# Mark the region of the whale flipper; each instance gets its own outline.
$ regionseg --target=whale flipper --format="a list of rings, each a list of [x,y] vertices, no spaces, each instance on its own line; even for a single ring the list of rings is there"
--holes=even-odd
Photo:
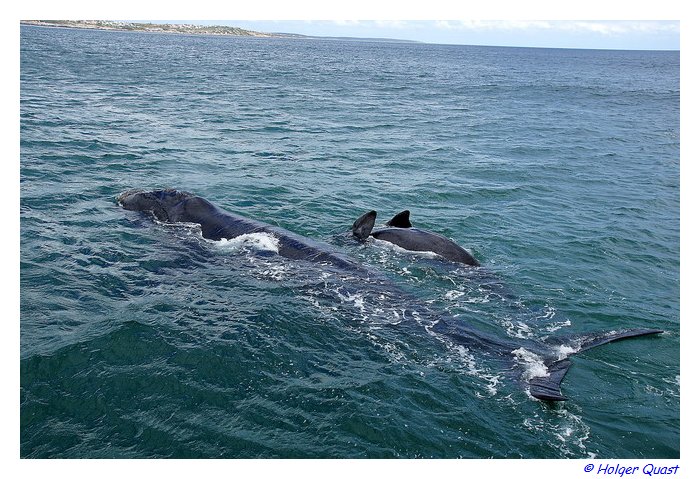
[[[404,210],[393,217],[387,224],[387,226],[401,228],[408,228],[413,227],[409,219],[410,214],[410,210]]]
[[[352,231],[354,237],[361,241],[363,241],[367,239],[372,231],[376,220],[377,212],[372,210],[359,217],[353,224]]]
[[[529,382],[530,395],[538,399],[552,401],[563,401],[568,399],[561,392],[560,387],[563,380],[571,365],[571,361],[565,358],[554,361],[547,365],[547,376],[534,377]],[[664,330],[652,329],[626,329],[628,330],[615,331],[590,335],[586,335],[572,343],[577,345],[576,353],[612,342],[624,339],[642,336],[662,333]]]

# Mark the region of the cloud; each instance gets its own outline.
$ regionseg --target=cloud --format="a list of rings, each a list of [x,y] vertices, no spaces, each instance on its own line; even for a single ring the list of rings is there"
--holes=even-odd
[[[512,20],[500,21],[468,20],[459,22],[460,28],[479,30],[528,30],[535,29],[546,30],[552,28],[552,22],[544,21]]]
[[[444,20],[432,22],[434,27],[441,30],[458,31],[499,31],[503,32],[514,31],[560,31],[572,33],[594,33],[604,35],[615,35],[635,33],[651,34],[656,33],[680,33],[679,22],[657,21],[548,21],[514,20],[497,21],[493,20]]]
[[[307,22],[311,24],[319,23],[323,24],[324,23],[329,23],[336,26],[341,27],[355,27],[359,26],[363,23],[358,20],[333,20],[328,22],[311,20]]]
[[[678,22],[631,21],[608,21],[604,22],[598,21],[580,21],[576,22],[562,22],[561,30],[596,33],[604,35],[616,35],[636,33],[652,34],[655,33],[679,33],[680,29]]]
[[[420,25],[424,22],[399,20],[331,20],[333,21],[327,22],[339,27],[352,27],[371,28],[394,29],[401,29],[414,28],[419,25]],[[324,21],[319,23],[325,23]]]
[[[373,22],[376,27],[385,28],[400,29],[404,29],[411,28],[415,22],[406,21],[400,20],[377,20]]]
[[[535,29],[548,29],[552,28],[551,22],[545,21],[515,21],[511,20],[505,21],[483,20],[443,20],[433,22],[434,27],[441,30],[460,31],[505,31]]]

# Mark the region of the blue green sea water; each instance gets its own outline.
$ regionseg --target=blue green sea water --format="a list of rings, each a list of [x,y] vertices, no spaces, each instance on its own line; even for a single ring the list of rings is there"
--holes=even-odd
[[[678,458],[680,454],[680,218],[679,52],[568,50],[458,46],[403,43],[216,37],[96,31],[22,26],[20,49],[20,455],[24,458]],[[119,207],[115,197],[129,188],[167,188],[189,190],[232,212],[272,224],[325,243],[387,277],[406,295],[399,297],[310,263],[282,259],[250,242],[209,242],[190,227],[166,225]],[[514,355],[511,366],[429,334],[405,334],[392,323],[406,311],[405,299],[499,337],[518,340],[636,327],[664,329],[665,334],[611,344],[576,355],[561,389],[570,401],[550,405],[529,396],[522,377],[528,366]],[[360,245],[347,238],[352,221],[370,208],[378,211],[380,223],[409,208],[414,225],[448,236],[471,251],[483,265],[478,270],[372,243]]]

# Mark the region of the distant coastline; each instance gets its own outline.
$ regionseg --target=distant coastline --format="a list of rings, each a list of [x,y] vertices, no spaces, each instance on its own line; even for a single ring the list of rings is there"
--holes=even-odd
[[[193,34],[257,37],[271,38],[276,37],[287,37],[283,34],[276,34],[257,32],[236,27],[222,26],[218,25],[212,26],[206,26],[187,24],[166,24],[140,23],[116,21],[94,20],[21,20],[19,24],[28,25],[54,27],[89,29],[120,31],[130,31],[160,33]]]
[[[270,33],[248,30],[237,27],[218,25],[169,24],[140,23],[119,21],[99,20],[21,20],[20,24],[25,25],[51,27],[87,29],[111,31],[119,31],[197,35],[211,35],[245,37],[272,38],[337,40],[354,41],[391,42],[410,43],[421,43],[416,41],[385,38],[326,37],[277,32]]]

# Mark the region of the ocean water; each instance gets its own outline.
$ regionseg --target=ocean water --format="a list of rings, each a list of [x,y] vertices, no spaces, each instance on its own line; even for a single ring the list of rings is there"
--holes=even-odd
[[[230,38],[108,32],[22,26],[21,35],[20,455],[26,458],[678,458],[680,454],[679,53],[506,48],[372,42]],[[252,237],[216,243],[204,240],[195,228],[162,224],[118,206],[117,194],[133,188],[180,188],[205,197],[223,209],[273,224],[325,243],[389,278],[401,295],[322,266],[278,257],[270,237]],[[661,328],[665,334],[611,344],[576,355],[561,389],[570,401],[549,405],[530,397],[524,383],[534,360],[523,350],[504,363],[419,329],[409,334],[397,323],[427,320],[404,313],[415,305],[506,339],[536,339],[634,327]],[[469,268],[372,242],[360,246],[347,236],[353,220],[373,208],[382,223],[407,208],[416,226],[446,235],[472,251],[483,267]]]

